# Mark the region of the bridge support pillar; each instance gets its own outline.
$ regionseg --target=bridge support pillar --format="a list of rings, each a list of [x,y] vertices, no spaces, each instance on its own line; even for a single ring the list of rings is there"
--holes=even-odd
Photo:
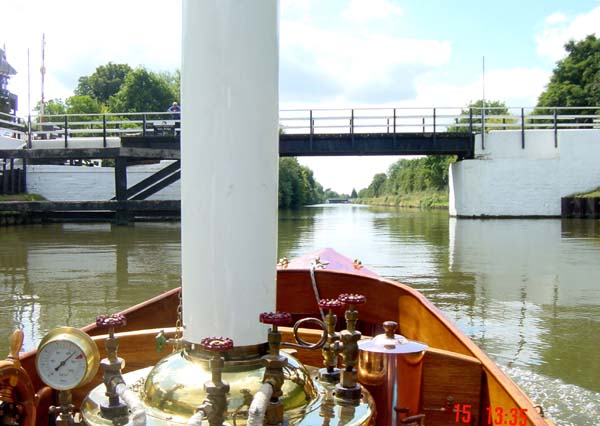
[[[451,216],[474,217],[535,217],[540,216],[559,217],[561,213],[561,198],[575,194],[589,192],[600,186],[600,164],[597,160],[600,156],[600,129],[570,130],[558,130],[556,136],[554,130],[526,130],[527,144],[522,148],[522,136],[520,130],[490,132],[486,137],[485,149],[480,148],[480,134],[475,141],[475,159],[462,161],[452,164],[449,171],[449,212]]]
[[[115,194],[118,206],[115,212],[115,225],[129,225],[129,213],[126,206],[127,198],[127,158],[119,156],[115,160]]]

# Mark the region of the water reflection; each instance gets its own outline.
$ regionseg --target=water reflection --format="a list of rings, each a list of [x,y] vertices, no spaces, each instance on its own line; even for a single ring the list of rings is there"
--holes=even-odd
[[[7,336],[11,330],[18,327],[25,331],[26,339],[24,345],[27,350],[33,348],[44,333],[58,325],[82,326],[92,321],[98,314],[120,310],[178,285],[180,273],[180,241],[178,224],[141,224],[134,227],[114,227],[103,224],[64,224],[0,229],[0,296],[4,302],[0,308],[0,319],[2,335]],[[4,351],[6,344],[2,341],[0,350]]]
[[[297,212],[279,212],[279,256],[293,257],[322,247],[332,247],[350,257],[359,259],[382,275],[408,283],[420,290],[494,359],[538,402],[549,408],[558,424],[593,425],[600,414],[600,354],[596,348],[600,335],[600,221],[580,220],[477,220],[449,219],[445,211],[427,212],[347,205],[323,205],[303,209]],[[25,329],[27,349],[33,348],[46,331],[60,324],[80,326],[91,322],[97,314],[118,311],[180,284],[180,226],[176,223],[138,223],[127,228],[100,224],[70,224],[0,228],[0,335],[7,336],[16,326]],[[0,352],[6,353],[7,343],[0,340]]]
[[[493,357],[506,366],[528,366],[541,373],[600,392],[600,354],[593,348],[600,339],[600,288],[597,281],[600,276],[600,248],[597,227],[574,221],[548,220],[462,220],[450,219],[450,270],[475,275],[477,284],[474,290],[478,303],[482,304],[477,323],[471,327],[469,315],[454,315],[454,319]]]

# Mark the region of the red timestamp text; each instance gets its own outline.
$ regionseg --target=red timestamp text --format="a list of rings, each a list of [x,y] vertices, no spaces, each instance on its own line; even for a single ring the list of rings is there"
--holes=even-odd
[[[523,426],[527,426],[528,421],[527,416],[527,409],[515,407],[487,406],[484,413],[484,424],[491,425]],[[456,404],[453,406],[454,410],[456,423],[470,424],[472,419],[472,404]]]

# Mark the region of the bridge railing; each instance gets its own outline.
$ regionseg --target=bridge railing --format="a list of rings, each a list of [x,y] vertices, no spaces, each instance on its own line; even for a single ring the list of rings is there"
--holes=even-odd
[[[0,113],[0,136],[8,137],[16,139],[24,139],[27,132],[27,124],[25,120],[19,117],[1,112]]]
[[[43,115],[32,117],[29,135],[29,146],[34,141],[62,141],[67,148],[70,141],[86,139],[93,140],[101,140],[104,147],[108,145],[110,139],[125,136],[146,136],[151,135],[178,134],[180,127],[180,119],[170,112],[143,112],[139,113],[114,113],[92,114],[65,114]]]
[[[487,132],[499,130],[521,130],[524,147],[526,130],[553,129],[556,135],[558,130],[600,128],[600,107],[498,108],[491,107],[481,108],[446,107],[436,108],[389,108],[323,109],[285,109],[280,111],[280,124],[282,132],[289,134],[322,134],[399,133],[413,133],[432,134],[446,132],[455,132],[467,134],[482,133],[482,146]],[[105,148],[113,137],[116,141],[121,136],[175,135],[179,133],[180,121],[177,115],[169,112],[142,112],[136,113],[70,114],[33,116],[28,120],[0,113],[0,129],[10,129],[14,136],[28,139],[30,148],[33,141],[61,141],[66,148],[72,140],[99,140]]]
[[[480,108],[443,107],[441,108],[384,108],[285,110],[280,111],[280,121],[282,132],[292,134],[353,133],[428,133],[445,132],[478,133],[496,130],[568,129],[600,128],[600,108],[581,107],[497,108],[492,107]]]

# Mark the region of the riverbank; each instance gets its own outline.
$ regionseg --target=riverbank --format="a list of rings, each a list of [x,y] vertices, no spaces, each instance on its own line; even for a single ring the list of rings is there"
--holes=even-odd
[[[414,208],[429,209],[448,209],[448,191],[425,191],[423,192],[415,192],[398,195],[388,195],[379,197],[363,198],[357,198],[353,203],[381,206]]]

